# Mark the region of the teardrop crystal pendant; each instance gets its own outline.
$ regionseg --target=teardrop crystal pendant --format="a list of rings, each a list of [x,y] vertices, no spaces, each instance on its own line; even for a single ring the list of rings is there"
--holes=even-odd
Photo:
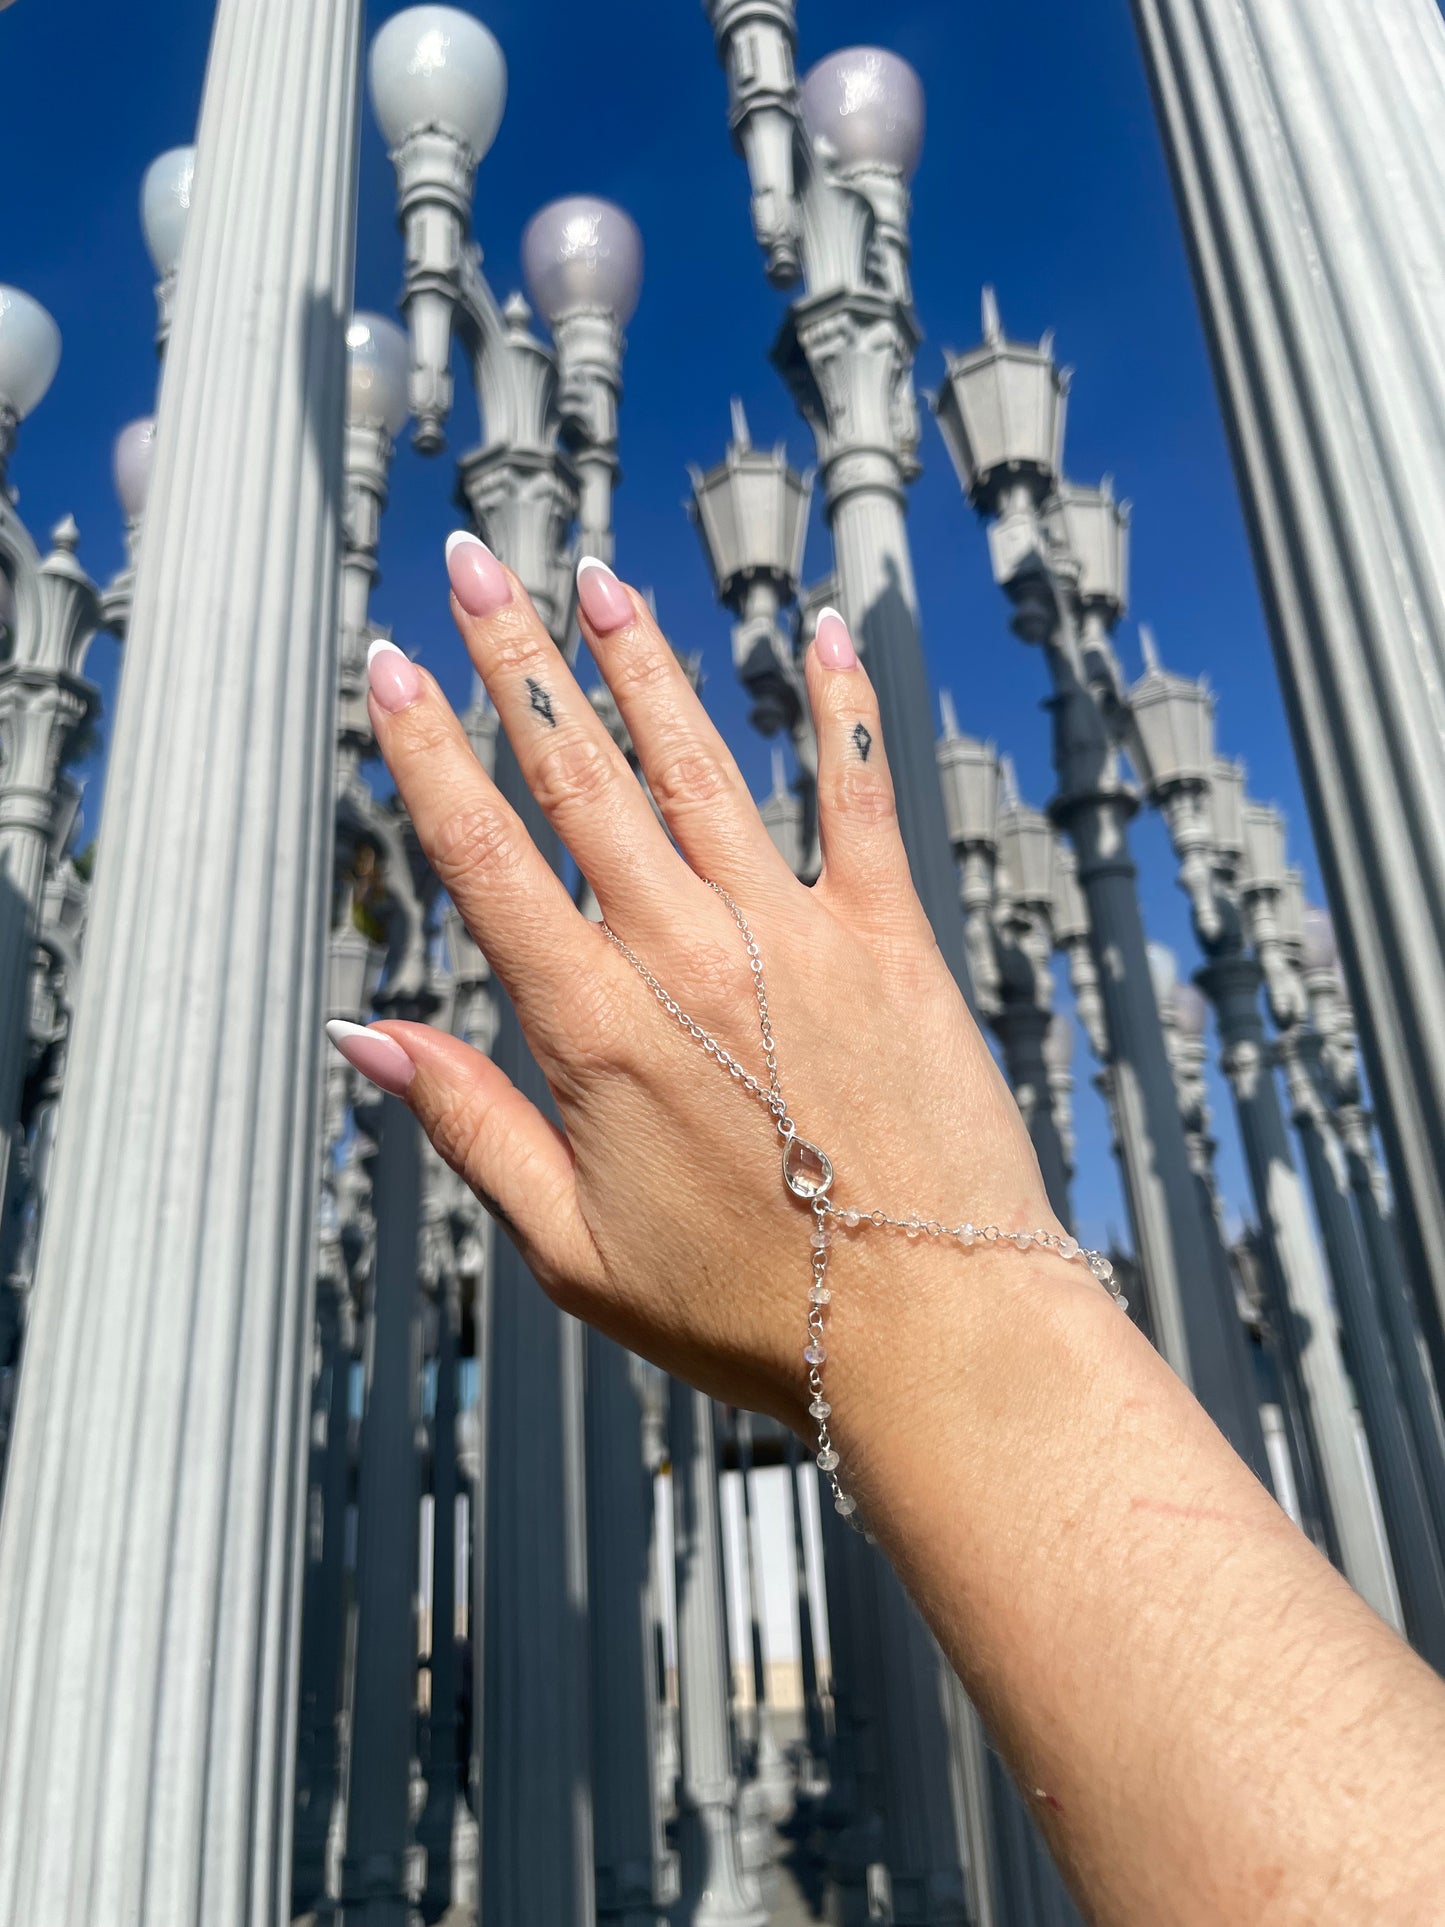
[[[782,1156],[782,1174],[789,1189],[801,1198],[810,1200],[827,1194],[833,1183],[834,1173],[831,1160],[822,1150],[808,1141],[794,1135],[787,1139]]]

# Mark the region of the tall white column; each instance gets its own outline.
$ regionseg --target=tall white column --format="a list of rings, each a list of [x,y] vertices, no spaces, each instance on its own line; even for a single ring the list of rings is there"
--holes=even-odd
[[[5,1927],[272,1923],[285,1917],[315,1177],[316,1058],[326,940],[346,321],[351,301],[359,0],[220,0],[202,117],[196,194],[163,393],[164,419],[111,757],[88,946],[0,1537],[0,1914]]]
[[[1406,1255],[1419,1282],[1439,1368],[1445,1361],[1445,878],[1445,295],[1439,271],[1445,226],[1445,24],[1432,0],[1132,0],[1193,265],[1293,734],[1351,984],[1398,1199]]]

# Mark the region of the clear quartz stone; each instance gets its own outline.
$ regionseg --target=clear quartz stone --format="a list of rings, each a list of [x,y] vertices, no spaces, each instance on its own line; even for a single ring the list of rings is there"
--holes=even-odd
[[[834,1175],[831,1161],[821,1149],[801,1137],[793,1136],[788,1139],[783,1152],[782,1167],[785,1182],[795,1195],[809,1200],[827,1193],[831,1187]]]
[[[1089,1268],[1096,1279],[1100,1282],[1106,1284],[1110,1281],[1113,1275],[1113,1267],[1111,1262],[1101,1254],[1096,1253],[1089,1259]]]
[[[916,1239],[920,1234],[922,1227],[917,1221],[909,1221],[905,1228],[906,1236],[911,1239]]]
[[[803,1355],[806,1362],[812,1365],[818,1365],[826,1361],[827,1352],[821,1344],[813,1343],[806,1348]]]
[[[817,1453],[816,1461],[820,1469],[825,1472],[830,1472],[836,1469],[840,1463],[839,1454],[831,1448],[824,1448]]]

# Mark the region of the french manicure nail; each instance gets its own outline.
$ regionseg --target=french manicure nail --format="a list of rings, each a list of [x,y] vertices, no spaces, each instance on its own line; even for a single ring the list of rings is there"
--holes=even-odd
[[[512,585],[507,573],[490,549],[471,531],[458,530],[449,537],[446,546],[446,563],[452,589],[465,612],[477,618],[489,616],[512,600]]]
[[[818,658],[825,668],[833,670],[853,670],[859,666],[859,660],[846,624],[840,614],[830,606],[819,611],[814,637]]]
[[[401,1046],[388,1035],[357,1024],[341,1020],[331,1020],[325,1025],[328,1039],[349,1064],[385,1092],[397,1096],[403,1095],[414,1077],[416,1067]]]
[[[577,564],[577,588],[579,604],[589,623],[600,634],[606,634],[623,626],[633,619],[633,605],[623,586],[609,566],[595,557],[583,556]]]
[[[393,642],[378,637],[370,644],[367,661],[370,691],[381,708],[389,713],[396,713],[407,707],[421,695],[423,685],[419,670]]]

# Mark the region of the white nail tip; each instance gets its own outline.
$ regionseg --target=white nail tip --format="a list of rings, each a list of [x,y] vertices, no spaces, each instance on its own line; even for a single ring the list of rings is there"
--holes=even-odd
[[[367,663],[369,668],[378,654],[388,651],[392,651],[400,655],[404,653],[394,642],[387,638],[377,637],[369,645],[367,656]]]
[[[589,568],[594,568],[615,579],[614,572],[609,565],[598,558],[590,555],[583,555],[577,562],[576,573],[579,578],[584,571]]]
[[[827,617],[831,617],[843,624],[846,630],[846,622],[838,610],[830,605],[826,605],[818,611],[815,628]]]
[[[482,546],[480,539],[474,532],[464,529],[458,529],[448,536],[445,547],[445,558],[449,561],[454,550],[460,545],[467,543],[473,543]]]
[[[329,1040],[338,1047],[346,1040],[354,1036],[368,1034],[368,1026],[345,1020],[334,1019],[328,1021],[325,1026],[326,1034]]]

